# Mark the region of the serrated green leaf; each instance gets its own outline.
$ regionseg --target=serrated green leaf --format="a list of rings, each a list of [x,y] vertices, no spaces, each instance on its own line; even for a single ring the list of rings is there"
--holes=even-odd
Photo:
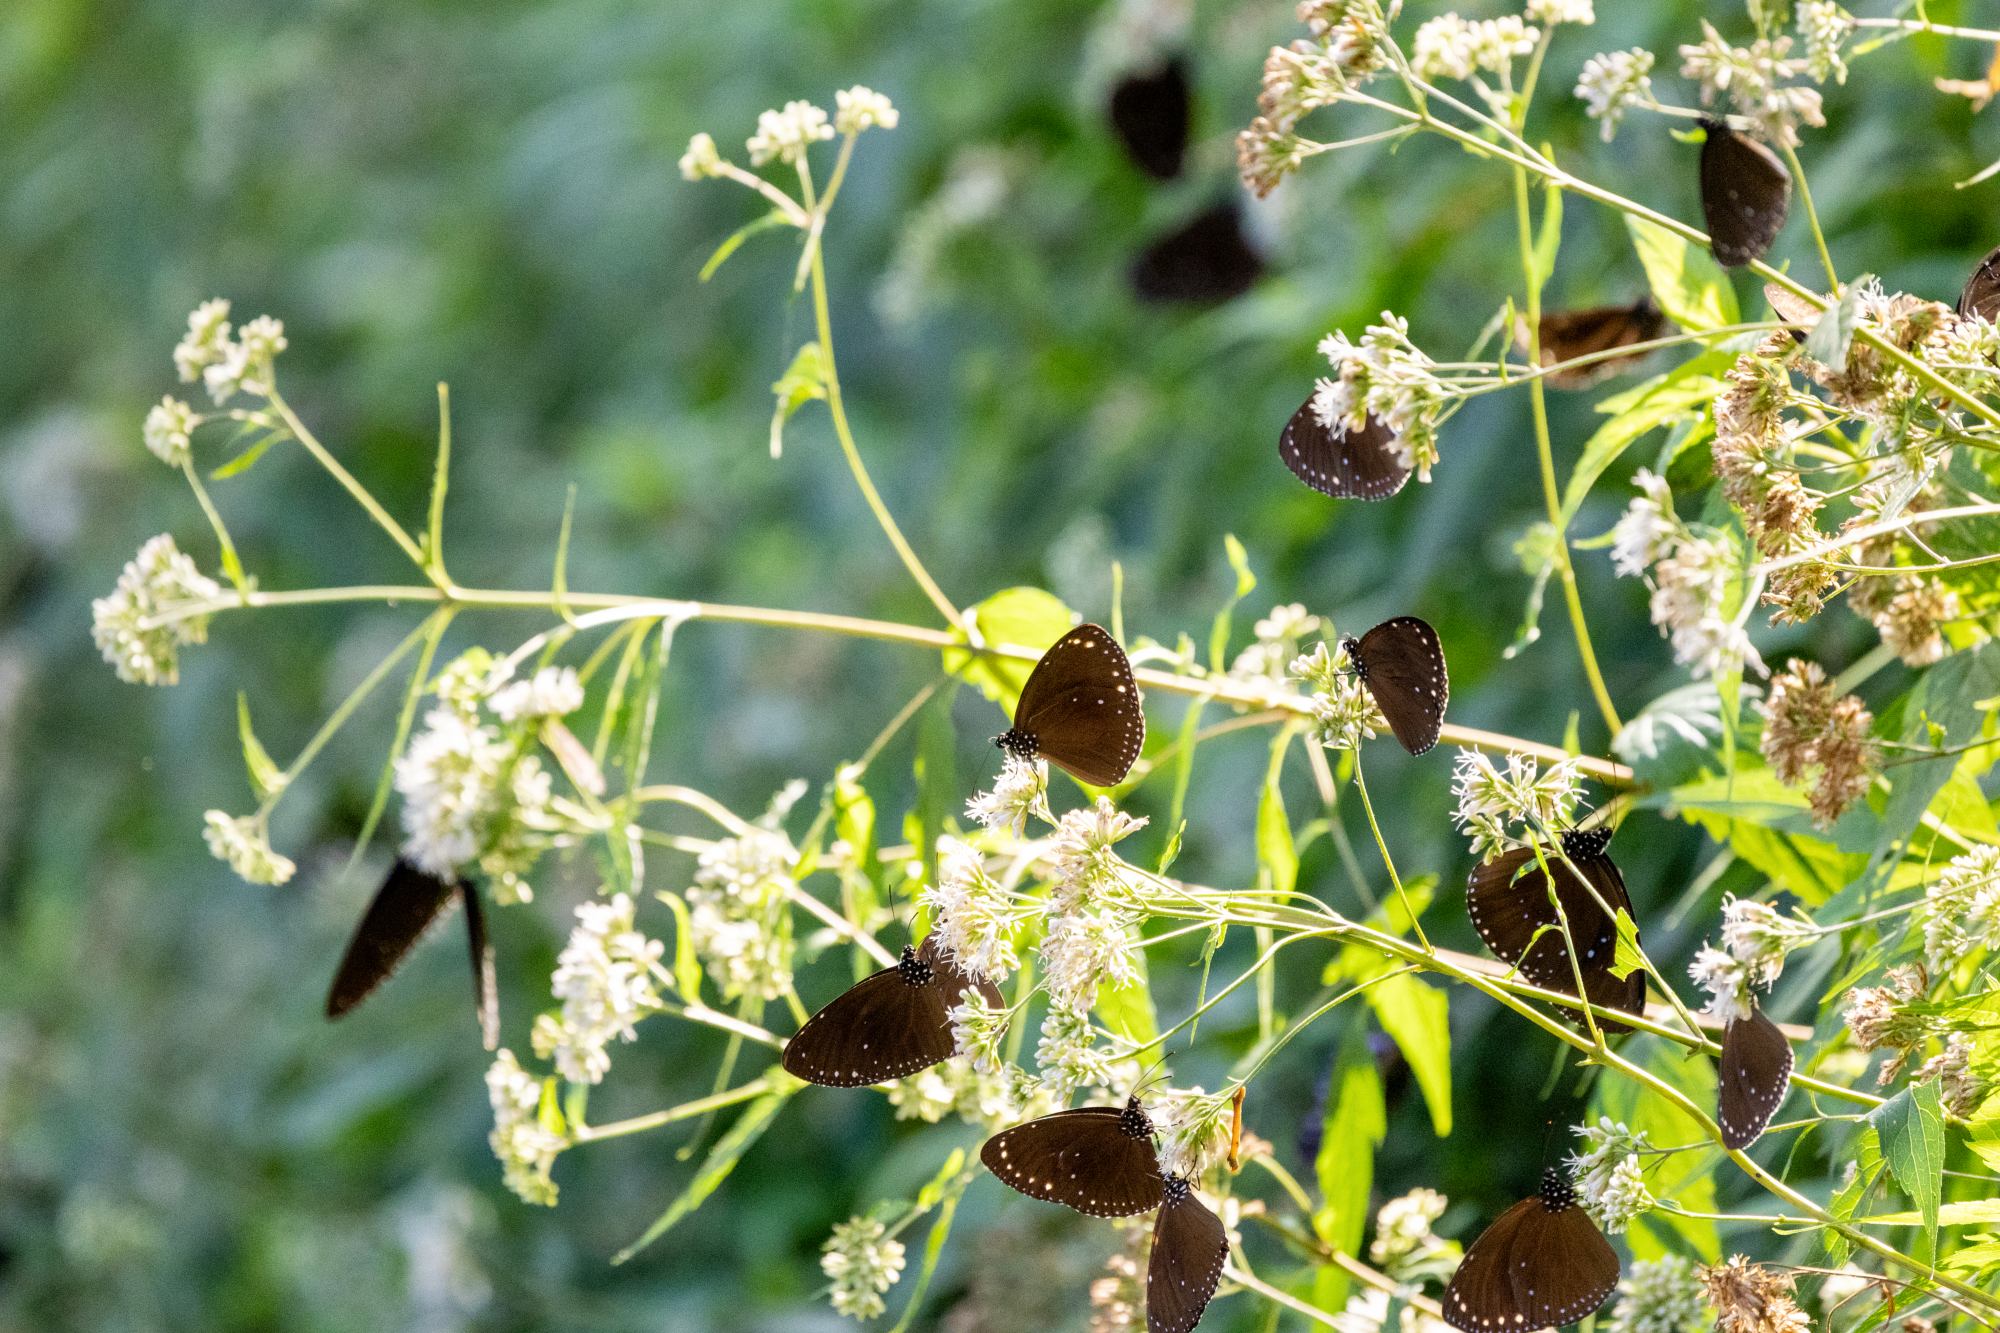
[[[1692,332],[1732,325],[1740,320],[1736,295],[1723,270],[1707,251],[1694,247],[1676,233],[1646,219],[1627,214],[1626,222],[1656,304],[1673,322]]]
[[[826,398],[827,365],[823,350],[815,340],[802,346],[784,373],[771,387],[776,400],[770,430],[771,457],[778,458],[782,453],[782,437],[785,423],[805,403]]]
[[[1644,965],[1644,959],[1638,945],[1636,925],[1627,911],[1619,907],[1615,920],[1616,933],[1614,961],[1609,970],[1616,979],[1623,980]]]
[[[1907,1088],[1869,1113],[1869,1120],[1877,1130],[1885,1160],[1894,1179],[1917,1206],[1926,1233],[1934,1246],[1939,1217],[1944,1157],[1943,1115],[1936,1081]]]
[[[283,774],[255,735],[246,694],[239,691],[237,699],[237,718],[240,744],[251,787],[260,801],[282,789],[285,780]]]
[[[1039,652],[1046,650],[1076,623],[1077,616],[1056,596],[1036,587],[1011,587],[991,595],[968,611],[964,620],[986,646],[1010,645]],[[975,655],[957,646],[943,649],[943,669],[970,684],[1011,718],[1034,663]]]
[[[729,1130],[713,1146],[690,1182],[643,1234],[613,1257],[612,1264],[621,1265],[661,1237],[675,1225],[698,1209],[727,1178],[744,1155],[768,1128],[788,1099],[804,1084],[785,1078],[781,1084],[760,1095],[742,1112]]]
[[[1395,1041],[1418,1082],[1438,1138],[1448,1137],[1452,1127],[1452,1106],[1448,996],[1444,989],[1427,984],[1416,975],[1407,973],[1383,978],[1363,992],[1383,1031]]]

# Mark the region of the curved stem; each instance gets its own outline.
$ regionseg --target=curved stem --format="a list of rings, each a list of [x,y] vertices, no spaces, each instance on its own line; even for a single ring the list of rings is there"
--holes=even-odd
[[[1806,174],[1793,146],[1780,140],[1779,144],[1798,190],[1808,226],[1829,284],[1829,290],[1837,294],[1841,289],[1841,284],[1819,220],[1810,190]]]
[[[376,524],[383,529],[418,569],[435,578],[422,549],[374,497],[317,439],[272,385],[268,391],[269,401],[292,435],[355,500]],[[440,589],[449,586],[440,580],[436,584]]]
[[[1366,786],[1359,751],[1355,753],[1354,779],[1372,835],[1391,881],[1421,947],[1427,955],[1433,949],[1424,932],[1416,910],[1408,897],[1379,826]]]

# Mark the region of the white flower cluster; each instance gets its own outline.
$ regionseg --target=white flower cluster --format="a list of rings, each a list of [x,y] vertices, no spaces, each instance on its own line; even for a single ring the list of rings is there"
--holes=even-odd
[[[968,1059],[954,1058],[886,1086],[887,1097],[897,1119],[935,1124],[954,1114],[967,1123],[986,1128],[989,1132],[1055,1108],[1038,1083],[1017,1066],[1008,1065],[989,1070],[977,1068]]]
[[[1087,1010],[1052,1002],[1040,1028],[1036,1051],[1036,1061],[1041,1077],[1055,1094],[1064,1099],[1078,1087],[1108,1087],[1113,1077],[1115,1057],[1097,1042],[1097,1033]]]
[[[1753,987],[1768,992],[1781,975],[1787,954],[1819,937],[1821,931],[1804,917],[1782,915],[1767,904],[1728,897],[1723,904],[1722,949],[1704,943],[1689,967],[1690,978],[1710,995],[1704,1009],[1715,1018],[1726,1023],[1749,1017],[1754,1005]]]
[[[111,594],[93,601],[93,638],[100,652],[123,681],[150,685],[177,684],[179,647],[206,642],[208,615],[187,616],[165,624],[148,624],[151,619],[184,604],[209,600],[220,596],[220,586],[200,573],[191,558],[180,552],[170,535],[162,534],[147,541],[124,568]]]
[[[1370,1261],[1394,1278],[1404,1279],[1451,1247],[1431,1229],[1447,1208],[1447,1198],[1433,1189],[1420,1187],[1384,1203],[1376,1215],[1374,1236],[1369,1249]]]
[[[239,877],[252,884],[275,885],[284,883],[291,879],[296,869],[294,862],[270,847],[265,821],[256,815],[232,817],[222,810],[208,810],[204,817],[204,837],[211,854],[228,865]]]
[[[1159,1162],[1163,1173],[1197,1179],[1208,1166],[1221,1158],[1228,1148],[1234,1112],[1234,1087],[1210,1095],[1197,1088],[1169,1091],[1159,1099],[1161,1109],[1155,1114],[1161,1128],[1162,1146]]]
[[[1316,739],[1325,747],[1338,750],[1355,748],[1361,741],[1387,729],[1387,723],[1372,693],[1354,672],[1344,647],[1321,642],[1309,653],[1292,660],[1288,674],[1304,683],[1312,695]]]
[[[1821,84],[1831,77],[1838,83],[1845,83],[1848,68],[1842,51],[1855,26],[1853,18],[1834,0],[1802,0],[1798,8],[1796,22],[1805,46],[1807,74]]]
[[[200,420],[189,404],[168,394],[150,410],[143,424],[142,435],[146,448],[162,462],[174,467],[185,467],[191,459],[191,435]]]
[[[488,705],[501,721],[510,725],[525,721],[566,716],[582,706],[584,695],[576,669],[548,667],[540,670],[532,677],[505,685],[493,692]]]
[[[1143,827],[1147,821],[1123,814],[1105,797],[1091,805],[1064,813],[1052,839],[1050,856],[1056,875],[1039,955],[1049,1001],[1038,1045],[1038,1064],[1059,1092],[1105,1082],[1108,1057],[1097,1049],[1089,1014],[1101,987],[1123,988],[1138,981],[1134,935],[1138,915],[1132,870],[1114,850],[1116,844]]]
[[[1031,814],[1052,825],[1056,821],[1047,802],[1047,768],[1045,762],[1025,760],[1010,752],[1006,754],[1001,771],[991,791],[978,793],[968,800],[966,811],[969,818],[989,829],[1019,835]]]
[[[1452,12],[1428,20],[1417,29],[1411,48],[1411,66],[1419,77],[1429,80],[1446,79],[1469,80],[1482,72],[1505,75],[1514,59],[1532,54],[1541,34],[1516,14],[1488,20],[1467,20]]]
[[[1612,558],[1615,571],[1623,577],[1643,576],[1652,565],[1667,555],[1684,530],[1675,514],[1672,495],[1665,480],[1644,467],[1635,474],[1634,483],[1640,493],[1630,503],[1613,530]]]
[[[1706,1333],[1714,1324],[1714,1313],[1708,1304],[1694,1263],[1684,1257],[1671,1255],[1655,1260],[1635,1261],[1618,1285],[1618,1298],[1609,1320],[1609,1333]]]
[[[1302,641],[1320,630],[1323,622],[1297,602],[1274,607],[1269,614],[1257,621],[1253,627],[1254,642],[1243,649],[1230,667],[1229,675],[1240,680],[1255,682],[1281,682],[1287,678],[1289,665],[1299,654]]]
[[[835,130],[842,135],[854,135],[875,127],[893,130],[899,122],[899,113],[887,96],[860,84],[836,93]]]
[[[1710,676],[1745,667],[1762,674],[1766,669],[1744,626],[1757,601],[1753,589],[1747,589],[1740,543],[1730,541],[1725,534],[1695,530],[1675,516],[1670,492],[1662,478],[1642,468],[1634,479],[1640,491],[1613,530],[1612,561],[1619,575],[1646,577],[1651,589],[1649,616],[1671,643],[1675,659],[1698,676]]]
[[[745,143],[753,166],[763,166],[775,160],[791,163],[801,162],[812,142],[832,139],[835,133],[823,109],[805,100],[793,100],[778,110],[760,112],[756,131]]]
[[[1531,839],[1544,841],[1572,823],[1580,803],[1580,772],[1576,759],[1564,758],[1543,769],[1532,756],[1511,752],[1506,755],[1504,771],[1482,752],[1461,748],[1453,769],[1454,821],[1469,838],[1473,852],[1484,862]]]
[[[232,332],[230,301],[215,298],[200,305],[189,317],[187,332],[173,353],[176,369],[182,382],[202,381],[215,404],[225,404],[240,393],[264,396],[271,391],[274,358],[288,347],[282,323],[268,316],[258,316]]]
[[[543,1124],[540,1115],[541,1083],[526,1073],[510,1050],[502,1048],[485,1076],[494,1122],[488,1144],[502,1166],[506,1186],[525,1202],[553,1207],[557,1201],[557,1188],[550,1175],[556,1157],[568,1146],[566,1139]]]
[[[687,148],[679,160],[678,169],[683,178],[690,181],[696,181],[722,175],[723,162],[717,144],[711,135],[705,132],[699,132],[690,137]]]
[[[999,1073],[1006,1063],[1000,1047],[1011,1020],[1012,1010],[1004,1005],[997,1008],[990,1004],[980,990],[970,988],[962,992],[959,1003],[950,1011],[955,1053],[968,1061],[974,1070],[986,1074]]]
[[[956,839],[939,839],[939,884],[925,888],[921,901],[932,911],[935,934],[960,967],[982,978],[998,982],[1011,975],[1019,965],[1015,936],[1034,909],[990,875],[980,854],[969,845]]]
[[[1825,121],[1818,89],[1785,82],[1809,73],[1809,61],[1787,57],[1792,43],[1790,37],[1760,38],[1747,47],[1732,47],[1707,20],[1703,20],[1703,41],[1679,47],[1682,76],[1698,81],[1704,106],[1725,99],[1737,113],[1755,122],[1761,135],[1779,145],[1797,146],[1799,126],[1823,126]]]
[[[1640,1156],[1650,1148],[1647,1136],[1603,1115],[1596,1125],[1577,1125],[1575,1133],[1588,1147],[1568,1158],[1579,1199],[1606,1232],[1616,1234],[1626,1229],[1632,1219],[1657,1206],[1644,1177]]]
[[[884,1313],[887,1306],[881,1297],[897,1283],[905,1266],[905,1246],[889,1235],[883,1223],[872,1218],[856,1217],[835,1225],[831,1236],[823,1247],[822,1270],[832,1282],[830,1300],[836,1313],[859,1320],[873,1319]]]
[[[1335,1333],[1389,1333],[1392,1299],[1389,1293],[1377,1287],[1366,1287],[1351,1295],[1343,1309],[1331,1319]],[[1396,1333],[1451,1333],[1451,1326],[1408,1303],[1399,1303],[1395,1321]]]
[[[1401,464],[1426,482],[1437,459],[1437,426],[1449,394],[1433,372],[1434,362],[1409,340],[1407,320],[1385,310],[1379,324],[1368,325],[1359,343],[1352,342],[1343,331],[1327,334],[1317,346],[1336,371],[1336,377],[1318,379],[1312,402],[1316,418],[1327,430],[1361,431],[1371,415],[1393,432],[1391,449]]]
[[[700,856],[693,887],[686,894],[690,909],[690,934],[694,949],[728,1000],[748,995],[768,1000],[784,995],[792,981],[793,941],[788,925],[788,905],[798,889],[792,873],[798,856],[788,840],[773,830],[755,828],[736,838],[718,842]]]
[[[1596,21],[1592,0],[1528,0],[1525,11],[1525,18],[1530,22],[1552,26],[1565,23],[1583,26],[1591,25]]]
[[[1593,55],[1583,66],[1574,94],[1584,102],[1587,116],[1599,122],[1602,140],[1610,143],[1626,113],[1636,107],[1651,105],[1654,100],[1650,75],[1656,59],[1651,50],[1636,48]]]
[[[1950,861],[1926,889],[1923,916],[1927,962],[1933,971],[1942,975],[1975,950],[2000,950],[2000,847],[1980,845]]]
[[[614,1040],[633,1041],[637,1022],[660,1008],[663,1002],[653,974],[665,949],[661,942],[649,939],[635,927],[635,906],[629,895],[620,892],[608,900],[582,903],[575,910],[578,923],[559,956],[551,987],[553,997],[561,1002],[560,1013],[538,1015],[532,1036],[536,1056],[553,1062],[559,1073],[571,1083],[594,1084],[601,1081],[611,1066],[607,1047]]]

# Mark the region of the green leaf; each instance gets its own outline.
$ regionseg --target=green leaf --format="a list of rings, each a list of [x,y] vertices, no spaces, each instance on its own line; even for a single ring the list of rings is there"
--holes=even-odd
[[[1616,979],[1623,980],[1644,965],[1644,958],[1638,946],[1636,926],[1629,913],[1624,908],[1619,908],[1615,917],[1616,935],[1614,961],[1609,970]]]
[[[1944,1152],[1943,1116],[1936,1081],[1906,1089],[1869,1113],[1869,1121],[1876,1127],[1888,1168],[1900,1187],[1917,1205],[1927,1235],[1934,1245],[1939,1218]]]
[[[1863,286],[1868,280],[1867,274],[1848,284],[1841,299],[1824,312],[1807,337],[1804,350],[1806,355],[1837,373],[1845,371],[1858,314],[1858,298]]]
[[[1132,955],[1136,976],[1130,984],[1115,988],[1101,987],[1094,1008],[1103,1024],[1115,1034],[1140,1045],[1152,1043],[1158,1036],[1157,1017],[1149,989],[1144,951],[1134,948]]]
[[[1312,1218],[1316,1236],[1337,1253],[1358,1255],[1368,1219],[1375,1153],[1386,1133],[1386,1112],[1381,1079],[1367,1041],[1365,1023],[1350,1020],[1332,1076],[1315,1167],[1322,1202]],[[1338,1266],[1321,1266],[1315,1288],[1315,1303],[1328,1310],[1344,1306],[1351,1279]]]
[[[821,345],[816,341],[802,346],[785,372],[771,387],[776,400],[770,431],[770,449],[773,459],[781,456],[784,424],[805,403],[826,398],[827,364]]]
[[[1283,762],[1294,733],[1290,728],[1281,728],[1273,741],[1257,812],[1256,843],[1261,887],[1272,893],[1287,894],[1297,888],[1298,860],[1293,834],[1284,803],[1280,782]]]
[[[273,432],[266,435],[232,458],[215,468],[210,474],[210,480],[224,480],[246,473],[272,446],[284,437],[282,433]]]
[[[1559,519],[1566,530],[1599,479],[1628,447],[1658,427],[1699,417],[1721,388],[1720,374],[1728,369],[1732,360],[1723,353],[1703,353],[1669,372],[1601,402],[1597,407],[1609,417],[1586,442],[1566,487]]]
[[[675,929],[673,974],[676,988],[685,1003],[700,1003],[703,972],[694,947],[690,911],[684,899],[674,892],[662,890],[654,895],[672,910],[675,918]]]
[[[787,223],[789,219],[783,212],[776,209],[740,227],[717,246],[699,272],[698,280],[705,283],[710,280],[716,271],[748,240],[759,233]]]
[[[1942,1227],[1952,1227],[2000,1223],[2000,1199],[1989,1198],[1980,1200],[1946,1203],[1940,1205],[1935,1224]],[[1927,1221],[1917,1212],[1905,1211],[1857,1219],[1858,1224],[1881,1226],[1914,1226],[1923,1224]]]
[[[1622,1078],[1599,1078],[1591,1103],[1591,1116],[1607,1115],[1646,1135],[1655,1148],[1703,1142],[1707,1137],[1698,1121],[1667,1099],[1634,1080]],[[1688,1059],[1679,1046],[1645,1033],[1624,1038],[1621,1053],[1668,1085],[1679,1089],[1694,1106],[1715,1106],[1716,1090],[1713,1065],[1708,1060]],[[1656,1211],[1635,1219],[1625,1236],[1634,1259],[1656,1259],[1667,1253],[1691,1251],[1712,1263],[1720,1257],[1720,1240],[1715,1222]],[[1648,1181],[1655,1194],[1695,1213],[1716,1211],[1713,1153],[1690,1151],[1659,1158],[1657,1166],[1648,1161]]]
[[[1444,989],[1427,984],[1415,975],[1406,973],[1376,981],[1364,994],[1383,1030],[1395,1041],[1419,1084],[1438,1138],[1448,1137],[1452,1127],[1452,1114],[1448,996]]]
[[[1212,622],[1209,646],[1211,668],[1219,673],[1227,669],[1228,646],[1232,631],[1234,608],[1256,587],[1256,579],[1248,564],[1247,551],[1233,534],[1225,534],[1224,543],[1226,557],[1236,577],[1233,591]]]
[[[251,787],[260,801],[281,790],[285,782],[283,773],[271,758],[254,733],[247,696],[239,690],[237,701],[237,718],[240,743]]]
[[[926,1239],[923,1262],[911,1290],[903,1315],[890,1333],[906,1333],[921,1310],[923,1300],[939,1262],[955,1218],[956,1208],[971,1177],[949,1180],[937,1193],[941,1206],[937,1220],[932,1225]],[[962,1153],[955,1153],[949,1163],[955,1167],[962,1158]],[[926,1186],[926,1193],[931,1193],[931,1186]],[[919,1206],[925,1206],[920,1195]]]
[[[1706,250],[1696,248],[1677,234],[1646,219],[1627,214],[1626,223],[1656,303],[1671,321],[1692,332],[1736,324],[1740,318],[1736,295],[1723,270]]]
[[[1853,1145],[1852,1156],[1856,1166],[1854,1176],[1833,1195],[1828,1204],[1829,1214],[1843,1222],[1853,1221],[1861,1204],[1881,1175],[1883,1168],[1877,1131],[1872,1127],[1864,1125],[1858,1138]],[[1852,1242],[1837,1230],[1829,1227],[1822,1230],[1822,1243],[1827,1262],[1834,1267],[1845,1263],[1852,1249]]]
[[[613,1265],[623,1264],[661,1237],[675,1225],[698,1209],[726,1179],[747,1151],[756,1143],[791,1096],[804,1084],[778,1074],[783,1081],[751,1102],[724,1136],[713,1145],[691,1181],[644,1233],[612,1258]]]
[[[1009,645],[1042,653],[1074,625],[1078,618],[1058,597],[1035,587],[1011,587],[994,594],[970,609],[964,618],[966,626],[977,633],[979,643],[989,646]],[[944,670],[972,685],[1011,717],[1033,663],[975,655],[959,645],[942,650]]]

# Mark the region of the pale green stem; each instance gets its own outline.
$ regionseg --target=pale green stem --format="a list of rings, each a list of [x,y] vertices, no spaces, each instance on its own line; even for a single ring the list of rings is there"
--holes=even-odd
[[[1830,291],[1837,294],[1841,291],[1841,284],[1814,205],[1806,174],[1793,146],[1780,140],[1780,146],[1798,189],[1808,227],[1828,281]]]
[[[781,1085],[779,1079],[768,1074],[733,1089],[677,1105],[673,1107],[600,1126],[576,1126],[570,1135],[572,1143],[581,1144],[646,1132],[683,1120],[698,1118],[729,1106],[752,1100]]]
[[[1432,953],[1432,949],[1419,920],[1418,915],[1405,890],[1381,831],[1367,789],[1358,748],[1355,753],[1354,779],[1370,829],[1388,874],[1420,945],[1426,954]]]
[[[292,435],[351,496],[375,522],[396,544],[418,569],[430,575],[423,551],[407,532],[380,504],[374,497],[317,439],[272,386],[268,391],[269,401]],[[441,591],[448,585],[437,583]]]
[[[239,593],[246,593],[251,589],[232,539],[220,514],[199,477],[191,459],[182,464],[182,470],[218,541],[222,568]]]

